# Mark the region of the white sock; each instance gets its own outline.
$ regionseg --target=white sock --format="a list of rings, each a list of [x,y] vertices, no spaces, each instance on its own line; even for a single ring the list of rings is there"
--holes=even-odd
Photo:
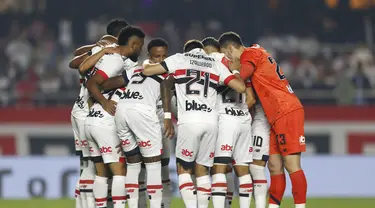
[[[179,186],[180,192],[186,208],[197,208],[197,198],[195,192],[195,187],[190,174],[184,173],[185,174],[180,174],[178,177]]]
[[[82,203],[80,190],[79,187],[79,181],[81,180],[78,180],[76,184],[75,193],[75,207],[78,208],[86,208],[84,207],[83,207]]]
[[[228,173],[226,173],[227,188],[226,199],[225,206],[226,208],[230,208],[232,203],[234,190],[234,176],[232,172]]]
[[[274,204],[269,204],[268,208],[279,208],[281,206]]]
[[[305,204],[297,204],[296,203],[295,208],[305,208]]]
[[[126,190],[128,197],[128,207],[130,208],[134,208],[138,207],[139,195],[139,183],[138,185],[139,176],[141,169],[141,163],[128,163],[127,166],[127,175]]]
[[[252,180],[250,174],[248,174],[238,178],[239,180],[239,198],[240,208],[249,208],[251,203],[252,191],[253,188],[252,184]]]
[[[204,176],[203,176],[196,178],[197,184],[197,194],[198,208],[208,208],[209,203],[210,199],[211,191],[211,183],[210,179],[208,175]]]
[[[123,208],[125,207],[126,199],[126,191],[125,187],[126,181],[126,177],[121,175],[114,175],[112,179],[112,191],[111,189],[112,200],[114,207],[115,208]]]
[[[95,166],[93,162],[91,161],[85,161],[86,164],[82,171],[80,183],[80,188],[81,194],[84,198],[83,208],[95,208],[95,199],[93,195],[93,191],[95,175]]]
[[[217,173],[219,174],[214,174],[212,177],[212,198],[213,204],[215,208],[224,208],[225,206],[225,202],[227,190],[227,183],[225,174],[221,173]]]
[[[162,206],[164,208],[170,208],[170,206],[172,195],[171,184],[169,176],[169,166],[162,166],[162,181],[163,189]]]
[[[93,193],[95,197],[96,207],[99,208],[103,208],[107,207],[108,186],[107,181],[108,183],[108,178],[106,177],[95,176],[93,191]]]
[[[255,206],[257,208],[265,208],[266,206],[267,192],[268,190],[267,181],[264,168],[263,166],[260,166],[252,164],[250,166],[250,171],[253,181],[253,185],[254,189],[253,190],[254,194]]]
[[[139,175],[139,181],[138,179],[139,187],[139,193],[138,208],[147,208],[147,204],[148,198],[145,179],[146,179],[146,170],[143,166]]]
[[[161,207],[162,197],[162,191],[163,189],[161,177],[161,162],[159,161],[160,162],[148,163],[145,164],[147,173],[147,180],[146,178],[147,184],[147,190],[150,200],[150,208],[159,208]]]

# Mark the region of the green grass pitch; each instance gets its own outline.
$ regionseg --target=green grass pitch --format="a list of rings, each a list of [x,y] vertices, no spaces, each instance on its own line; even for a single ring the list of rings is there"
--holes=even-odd
[[[307,208],[375,208],[375,198],[309,198],[307,202]],[[0,202],[0,208],[75,208],[74,200],[70,199],[66,199],[50,200],[42,199],[20,200],[5,200],[1,199]],[[182,200],[178,198],[174,198],[172,202],[171,208],[184,208]],[[282,208],[293,208],[293,200],[289,198],[285,198],[282,203]],[[238,206],[238,202],[236,199],[232,207],[236,208],[240,206]],[[253,208],[254,205],[250,206]]]

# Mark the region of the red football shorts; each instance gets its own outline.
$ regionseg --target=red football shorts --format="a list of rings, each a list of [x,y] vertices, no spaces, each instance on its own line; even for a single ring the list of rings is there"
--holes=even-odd
[[[296,153],[305,152],[306,150],[305,140],[304,133],[304,109],[299,109],[292,112],[278,119],[273,125],[271,129],[270,142],[270,154],[280,154],[284,156]]]

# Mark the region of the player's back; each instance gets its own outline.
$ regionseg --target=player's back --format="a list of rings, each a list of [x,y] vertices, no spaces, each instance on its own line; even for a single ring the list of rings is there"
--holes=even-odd
[[[258,45],[254,45],[254,46],[247,48],[244,53],[241,57],[241,60],[244,57],[246,61],[250,61],[255,67],[255,69],[251,79],[252,84],[260,100],[266,114],[267,118],[272,125],[275,121],[279,118],[289,113],[298,109],[302,108],[302,105],[297,97],[294,93],[281,68],[267,51],[263,48]]]
[[[120,97],[119,104],[132,105],[144,105],[149,106],[155,109],[157,108],[157,104],[160,99],[160,84],[167,76],[167,74],[161,75],[146,76],[142,74],[143,68],[142,66],[137,66],[133,68],[124,72],[128,80],[128,84],[125,91]]]
[[[201,49],[195,49],[187,53],[178,54],[178,65],[179,69],[175,70],[174,74],[176,82],[176,91],[178,106],[178,123],[193,122],[206,122],[208,123],[217,122],[217,112],[215,108],[217,97],[216,89],[219,83],[221,71],[220,61],[218,61],[213,57],[208,55]]]

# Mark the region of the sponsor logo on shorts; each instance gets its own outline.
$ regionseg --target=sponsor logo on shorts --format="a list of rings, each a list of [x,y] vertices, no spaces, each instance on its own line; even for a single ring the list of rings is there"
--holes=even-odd
[[[227,144],[223,145],[221,145],[221,150],[224,151],[233,151],[233,146],[231,146]]]
[[[301,144],[305,144],[305,138],[302,134],[299,138],[300,145]]]
[[[121,141],[122,145],[122,146],[126,146],[130,144],[130,140],[128,139],[124,140]]]
[[[94,151],[92,147],[89,147],[89,151],[91,152],[95,152]]]
[[[88,112],[90,113],[86,116],[89,117],[94,117],[103,118],[104,117],[103,113],[99,110],[95,111],[96,110],[92,109]]]
[[[182,155],[189,157],[192,157],[193,155],[193,151],[190,151],[186,149],[182,149]]]
[[[186,111],[199,111],[210,112],[213,110],[210,108],[205,104],[201,104],[197,103],[194,99],[192,102],[189,102],[187,99],[185,102],[185,107]]]
[[[112,153],[112,148],[110,147],[101,147],[100,149],[100,153]]]
[[[214,158],[214,152],[211,152],[209,156],[210,158]]]
[[[81,146],[86,147],[88,146],[88,141],[87,140],[83,140],[82,142],[81,140]]]
[[[77,138],[75,141],[75,145],[78,146],[80,146],[79,140]]]
[[[130,91],[128,88],[120,97],[120,99],[135,99],[142,100],[143,98],[143,96],[139,93],[141,92],[135,91]]]
[[[249,147],[249,151],[250,153],[253,152],[253,147]]]
[[[242,111],[244,110],[237,109],[237,110],[231,107],[232,108],[225,108],[225,113],[229,115],[236,116],[246,116],[250,113],[246,112]]]
[[[139,147],[144,147],[142,148],[147,147],[151,147],[152,146],[150,140],[146,141],[139,141],[138,144]]]

